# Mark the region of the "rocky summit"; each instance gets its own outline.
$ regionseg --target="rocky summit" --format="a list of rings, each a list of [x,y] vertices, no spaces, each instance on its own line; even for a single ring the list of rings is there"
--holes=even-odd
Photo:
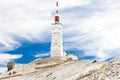
[[[24,65],[17,66],[15,67],[11,70],[7,72],[0,75],[0,80],[120,80],[120,57],[113,60],[107,63],[108,62],[101,62],[94,60],[96,61],[80,60],[70,60],[72,59],[64,60],[62,59],[57,57],[57,58],[38,59],[28,64]]]

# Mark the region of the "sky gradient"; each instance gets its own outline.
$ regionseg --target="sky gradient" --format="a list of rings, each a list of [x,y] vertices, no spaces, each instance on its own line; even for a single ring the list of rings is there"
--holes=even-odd
[[[77,55],[79,59],[95,60],[104,61],[108,61],[120,55],[120,5],[120,0],[58,0],[59,4],[59,12],[61,16],[61,22],[63,25],[63,41],[64,49],[68,54],[73,53]],[[0,3],[0,72],[2,72],[6,70],[6,63],[10,61],[14,61],[17,65],[25,64],[30,62],[38,58],[42,58],[49,57],[50,55],[51,33],[51,24],[54,23],[54,17],[56,8],[55,6],[56,0],[1,0]]]

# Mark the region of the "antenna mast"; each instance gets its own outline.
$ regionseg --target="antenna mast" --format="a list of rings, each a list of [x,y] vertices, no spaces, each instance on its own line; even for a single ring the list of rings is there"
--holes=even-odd
[[[59,23],[60,19],[60,17],[58,11],[58,0],[56,3],[56,12],[55,19],[55,23]]]

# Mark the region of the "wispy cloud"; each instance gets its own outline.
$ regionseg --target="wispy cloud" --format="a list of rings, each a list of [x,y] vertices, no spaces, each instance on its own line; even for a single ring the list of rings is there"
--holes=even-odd
[[[120,55],[118,51],[118,54],[115,53],[114,52],[115,50],[120,48],[120,42],[119,44],[120,39],[120,35],[119,37],[120,31],[120,22],[119,24],[120,18],[120,5],[117,3],[120,3],[120,1],[119,0],[115,1],[111,0],[102,1],[98,0],[101,4],[102,6],[98,6],[97,7],[96,13],[95,11],[93,14],[93,15],[84,18],[84,17],[80,19],[80,17],[76,19],[77,20],[73,19],[73,20],[77,21],[73,23],[76,25],[69,27],[70,28],[68,33],[73,33],[75,34],[72,36],[70,36],[66,38],[65,39],[66,42],[70,42],[71,43],[71,47],[67,46],[69,48],[76,48],[82,50],[83,50],[87,53],[85,54],[88,55],[96,56],[96,58],[103,61],[108,58],[113,57]],[[94,6],[93,2],[92,4],[91,2],[92,6],[96,7],[96,5]],[[99,12],[98,8],[99,7],[100,11]],[[71,22],[73,22],[72,19]],[[90,13],[85,13],[88,14]],[[112,55],[111,53],[112,51]],[[73,31],[74,29],[74,32]]]
[[[5,73],[3,72],[7,71],[7,68],[5,67],[0,67],[0,73]]]
[[[6,63],[12,60],[18,59],[22,57],[22,54],[17,55],[13,54],[15,55],[11,54],[5,53],[0,53],[0,65],[4,64],[3,65],[5,64],[6,66]]]
[[[39,53],[35,55],[36,58],[40,58],[45,57],[51,55],[48,53]]]

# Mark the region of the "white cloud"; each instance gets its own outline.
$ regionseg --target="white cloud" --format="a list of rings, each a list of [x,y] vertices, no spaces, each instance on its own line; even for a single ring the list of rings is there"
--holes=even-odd
[[[2,52],[12,50],[20,46],[21,44],[13,39],[13,38],[7,35],[4,35],[0,34],[0,52]]]
[[[85,50],[86,52],[86,54],[84,55],[90,56],[88,55],[96,56],[97,59],[102,60],[109,59],[107,58],[118,56],[118,54],[114,53],[113,51],[117,49],[120,49],[120,21],[119,23],[120,19],[120,1],[118,0],[117,1],[111,0],[105,0],[107,1],[102,1],[100,2],[104,4],[103,6],[99,6],[102,10],[103,11],[95,10],[98,12],[94,12],[94,14],[88,17],[86,17],[76,21],[76,25],[72,27],[69,27],[69,31],[77,35],[72,37],[71,36],[65,39],[67,40],[64,41],[73,43],[72,45],[71,43],[71,48],[76,48],[81,50]],[[114,54],[110,54],[112,51],[113,53]],[[93,3],[92,5],[94,5]]]
[[[34,56],[37,58],[41,58],[42,57],[49,56],[51,54],[47,53],[39,53]]]
[[[81,6],[86,5],[91,3],[91,0],[65,0],[67,1],[63,0],[60,0],[59,3],[60,3],[59,7],[62,8],[68,8],[77,6]]]
[[[5,67],[0,67],[0,73],[5,73],[3,72],[7,71],[7,68]]]
[[[6,65],[6,63],[12,60],[18,59],[22,57],[24,55],[20,54],[18,55],[16,54],[12,55],[14,54],[1,53],[0,54],[0,65]]]

